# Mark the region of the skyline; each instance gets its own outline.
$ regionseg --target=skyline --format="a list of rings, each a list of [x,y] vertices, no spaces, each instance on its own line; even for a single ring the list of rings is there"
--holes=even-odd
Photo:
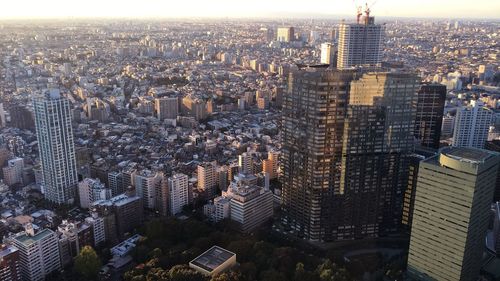
[[[178,4],[160,0],[145,0],[138,2],[134,0],[109,0],[105,1],[91,0],[69,4],[69,1],[57,0],[47,0],[43,1],[31,0],[20,2],[13,2],[3,3],[0,13],[0,19],[47,18],[129,18],[133,17],[142,18],[186,18],[190,17],[213,18],[267,18],[275,16],[280,18],[287,17],[321,17],[340,16],[348,18],[349,14],[355,16],[355,6],[364,5],[364,1],[354,0],[309,0],[305,6],[301,1],[296,0],[286,1],[266,1],[262,0],[248,1],[213,0],[215,1],[185,0]],[[473,2],[462,0],[442,0],[438,2],[432,0],[410,1],[384,0],[376,1],[372,0],[367,3],[372,6],[372,14],[378,17],[445,18],[481,18],[500,19],[500,2],[494,2],[486,0],[478,0]]]
[[[500,21],[498,4],[458,0],[289,0],[179,0],[27,0],[21,5],[12,0],[3,0],[0,13],[0,78],[0,280],[21,281],[114,281],[179,280],[202,281],[344,281],[367,280],[464,281],[491,280],[500,265],[500,120]]]

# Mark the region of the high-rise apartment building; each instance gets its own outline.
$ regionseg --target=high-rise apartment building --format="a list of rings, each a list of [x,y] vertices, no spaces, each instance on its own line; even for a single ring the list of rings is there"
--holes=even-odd
[[[359,65],[377,65],[381,63],[382,53],[382,46],[384,34],[384,26],[375,23],[373,17],[366,17],[363,23],[341,23],[339,27],[339,38],[338,47],[337,68],[348,68]]]
[[[10,125],[17,128],[22,129],[27,129],[31,130],[35,128],[35,124],[34,122],[33,115],[25,106],[19,105],[13,105],[15,106],[11,106],[9,111],[10,117]]]
[[[208,162],[200,164],[197,168],[198,180],[197,186],[199,190],[204,191],[207,198],[211,198],[215,197],[218,180],[216,172],[217,172],[217,167],[216,162]]]
[[[113,171],[108,173],[108,183],[112,193],[112,196],[116,196],[123,193],[124,192],[126,187],[124,187],[123,183],[123,179],[124,175],[121,172],[117,171]]]
[[[3,103],[0,103],[0,128],[2,128],[6,126],[6,113],[4,109]]]
[[[61,269],[61,264],[59,254],[59,248],[57,235],[54,231],[47,229],[42,230],[35,234],[32,226],[28,225],[26,232],[22,232],[10,238],[9,241],[19,250],[20,260],[20,267],[21,275],[23,280],[38,281],[44,280],[47,275],[57,270]]]
[[[94,241],[94,246],[97,247],[102,243],[106,241],[105,225],[104,218],[99,216],[96,212],[92,212],[91,217],[89,217],[85,219],[85,223],[92,226]]]
[[[59,242],[61,262],[63,266],[71,262],[71,258],[75,257],[79,254],[81,249],[85,246],[95,246],[94,234],[92,225],[85,222],[71,222],[64,219],[58,227],[57,232],[60,236],[59,237]]]
[[[214,209],[213,219],[216,223],[217,222],[221,221],[230,217],[231,211],[231,206],[230,199],[226,197],[220,196],[216,198],[215,197],[213,204],[215,208]]]
[[[413,132],[417,97],[416,94],[421,80],[416,75],[405,73],[388,73],[380,72],[363,74],[361,78],[351,83],[350,98],[344,128],[341,172],[339,196],[342,206],[331,220],[335,222],[331,232],[336,239],[347,239],[383,236],[397,231],[400,227],[403,207],[403,196],[407,186],[409,158],[414,148],[414,136]]]
[[[420,145],[433,148],[438,149],[440,141],[443,116],[447,90],[445,85],[437,84],[424,84],[419,87],[418,95],[417,108],[415,126],[415,136]]]
[[[108,200],[102,200],[94,202],[93,207],[99,215],[104,217],[106,239],[114,240],[117,237],[123,238],[126,233],[143,224],[143,199],[138,196],[134,196],[128,192],[114,197]]]
[[[295,40],[294,27],[278,27],[277,32],[277,41],[280,42],[290,42]]]
[[[59,90],[53,89],[43,97],[34,98],[33,102],[38,146],[42,169],[43,177],[43,187],[45,198],[48,200],[58,204],[69,204],[73,202],[76,194],[76,189],[78,182],[73,131],[71,121],[72,112],[69,100],[61,96]]]
[[[12,154],[7,147],[2,147],[4,146],[0,147],[0,166],[3,167],[7,161],[7,160],[11,158]]]
[[[16,247],[8,245],[0,245],[0,280],[5,281],[21,281],[20,262],[20,256],[19,251]]]
[[[178,173],[168,178],[169,198],[170,215],[175,215],[182,212],[184,206],[189,205],[189,194],[188,177],[187,175]]]
[[[485,150],[470,148],[451,147],[442,149],[439,155],[423,161],[420,165],[416,193],[408,261],[408,274],[416,280],[474,281],[478,281],[486,232],[488,227],[490,216],[490,206],[493,195],[499,162],[499,154]]]
[[[218,185],[221,190],[224,191],[226,190],[229,184],[229,170],[228,166],[224,165],[223,166],[219,166],[217,170],[218,180]]]
[[[453,134],[455,123],[455,116],[453,116],[448,113],[448,114],[443,117],[441,131],[441,135],[446,136],[450,136],[450,138]]]
[[[83,108],[87,114],[87,117],[91,120],[95,120],[99,122],[105,122],[108,120],[110,112],[110,108],[109,104],[98,98],[92,97],[94,98],[87,98]]]
[[[162,177],[160,183],[156,186],[155,193],[155,207],[154,209],[159,215],[164,216],[168,216],[170,211],[169,208],[169,195],[168,178],[166,177]]]
[[[109,172],[109,164],[108,164],[104,161],[99,161],[90,165],[90,173],[89,178],[92,178],[99,179],[105,186],[109,186],[108,176]],[[78,152],[79,149],[77,147],[77,164],[82,160],[80,159],[79,161],[78,157],[79,153]],[[83,165],[85,165],[91,160],[87,160],[87,161],[88,162]]]
[[[155,111],[156,115],[159,120],[170,119],[175,119],[177,118],[179,105],[178,104],[179,101],[177,97],[163,97],[161,98],[156,98],[155,101]]]
[[[478,100],[472,100],[469,106],[464,106],[457,110],[454,127],[453,137],[453,141],[452,145],[458,147],[465,147],[484,148],[485,144],[488,139],[489,128],[492,122],[493,114],[492,110],[486,107],[482,101]]]
[[[196,98],[190,95],[186,96],[182,99],[182,111],[186,114],[195,118],[197,121],[202,120],[208,117],[207,106],[206,102],[198,98]]]
[[[164,177],[162,172],[156,172],[149,170],[142,170],[134,176],[136,195],[142,198],[143,200],[144,207],[150,209],[155,209],[156,201],[157,190],[161,188],[161,184]]]
[[[121,175],[121,180],[123,192],[124,192],[130,187],[135,187],[135,176],[138,172],[136,166],[137,168],[137,163],[133,162],[131,163],[130,163],[122,170]],[[118,193],[116,196],[119,195]]]
[[[242,232],[251,232],[271,218],[273,214],[273,197],[271,191],[265,189],[261,187],[255,186],[238,185],[232,184],[228,189],[228,191],[223,194],[225,197],[230,198],[230,217],[232,221],[234,221]]]
[[[288,93],[284,97],[282,117],[282,134],[283,143],[280,158],[282,174],[282,203],[283,215],[282,222],[291,228],[300,235],[310,240],[330,240],[332,219],[334,214],[335,195],[340,193],[340,169],[345,116],[348,100],[350,83],[356,75],[355,71],[312,68],[292,72],[289,77]]]
[[[78,185],[78,190],[80,202],[80,206],[85,209],[87,209],[91,206],[93,202],[100,200],[106,200],[111,198],[111,189],[105,187],[105,185],[98,179],[84,178]]]
[[[263,160],[262,163],[262,172],[268,173],[271,180],[277,178],[278,176],[279,158],[279,154],[275,151],[269,151],[268,154],[268,159]]]
[[[253,157],[251,153],[246,152],[239,155],[238,159],[239,171],[241,173],[252,173],[253,171]]]
[[[335,44],[330,43],[322,43],[321,46],[321,54],[320,63],[323,64],[327,64],[332,66],[336,66],[337,61]]]
[[[5,184],[11,186],[15,184],[22,183],[23,181],[24,160],[21,158],[15,158],[7,161],[7,166],[3,168],[3,175]]]

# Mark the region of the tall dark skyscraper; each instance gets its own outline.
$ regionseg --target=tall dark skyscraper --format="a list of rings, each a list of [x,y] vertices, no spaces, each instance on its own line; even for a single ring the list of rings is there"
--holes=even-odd
[[[338,229],[333,234],[339,239],[346,239],[382,236],[398,230],[401,224],[403,205],[403,197],[408,181],[409,158],[413,151],[414,147],[413,129],[416,105],[416,92],[418,88],[419,80],[415,75],[403,73],[366,73],[358,80],[351,82],[350,102],[345,123],[343,143],[341,181],[340,186],[343,207],[337,212],[344,220],[338,222]]]
[[[381,236],[396,230],[401,224],[403,195],[407,185],[409,157],[413,149],[413,133],[416,103],[416,93],[419,81],[415,75],[396,73],[368,73],[359,78],[357,71],[308,69],[292,73],[289,80],[289,91],[285,98],[283,114],[283,156],[282,160],[283,182],[283,223],[295,230],[299,236],[310,240],[327,241]]]
[[[332,228],[332,219],[335,209],[332,203],[340,192],[340,170],[344,121],[349,93],[349,84],[355,75],[355,71],[348,71],[317,69],[307,69],[290,73],[288,92],[284,97],[283,112],[283,141],[281,162],[283,174],[282,178],[283,188],[283,223],[295,230],[299,236],[312,240],[330,240]]]
[[[421,145],[427,147],[435,148],[435,149],[439,148],[442,123],[447,90],[445,85],[437,84],[424,84],[420,86],[418,93],[417,109],[415,127],[415,136]]]
[[[486,143],[485,148],[485,149],[497,152],[500,152],[500,140],[493,140],[491,141]],[[499,169],[497,173],[496,187],[495,188],[494,197],[493,201],[496,202],[500,201],[500,166],[499,164]]]
[[[413,217],[415,199],[416,193],[416,189],[418,181],[418,174],[420,166],[420,163],[424,160],[436,155],[439,151],[428,147],[419,146],[415,148],[414,153],[410,156],[408,176],[408,184],[404,193],[402,223],[403,227],[407,230],[411,230],[411,228]]]

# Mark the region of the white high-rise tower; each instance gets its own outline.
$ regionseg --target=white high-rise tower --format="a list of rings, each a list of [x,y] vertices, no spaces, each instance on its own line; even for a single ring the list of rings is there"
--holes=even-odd
[[[335,64],[335,51],[336,53],[335,46],[331,43],[325,43],[321,44],[321,58],[320,60],[321,64],[326,64],[330,65]]]
[[[349,68],[358,65],[376,65],[380,64],[382,56],[382,44],[384,32],[384,27],[379,24],[375,24],[374,17],[369,17],[369,9],[366,9],[365,16],[362,21],[359,13],[358,16],[358,23],[341,23],[339,30],[339,40],[338,47],[337,68]]]
[[[36,129],[37,136],[44,183],[44,194],[46,199],[58,204],[69,204],[73,203],[78,182],[75,153],[74,140],[71,119],[71,107],[69,101],[60,95],[60,91],[56,89],[52,89],[43,97],[35,98],[33,101]]]
[[[189,203],[189,195],[188,176],[184,174],[175,174],[171,177],[168,178],[169,196],[170,215],[175,215],[179,213],[183,210],[183,207]]]
[[[462,147],[468,147],[483,148],[488,138],[488,132],[492,121],[493,115],[492,110],[484,106],[484,103],[480,101],[471,101],[471,105],[462,107],[458,110],[456,115],[453,136],[453,146]]]

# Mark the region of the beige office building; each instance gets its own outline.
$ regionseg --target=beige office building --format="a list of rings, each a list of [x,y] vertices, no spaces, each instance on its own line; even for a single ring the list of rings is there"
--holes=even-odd
[[[214,198],[217,191],[217,185],[218,181],[217,172],[217,165],[215,161],[213,162],[209,162],[201,163],[197,168],[198,178],[198,182],[197,186],[199,191],[204,191],[208,199]]]
[[[277,41],[282,42],[289,42],[294,41],[294,28],[292,27],[279,27],[277,30]]]
[[[418,177],[408,262],[408,273],[412,280],[457,281],[474,281],[478,280],[484,246],[484,242],[490,214],[490,204],[493,197],[500,154],[482,149],[449,147],[442,149],[438,155],[421,162]]]

